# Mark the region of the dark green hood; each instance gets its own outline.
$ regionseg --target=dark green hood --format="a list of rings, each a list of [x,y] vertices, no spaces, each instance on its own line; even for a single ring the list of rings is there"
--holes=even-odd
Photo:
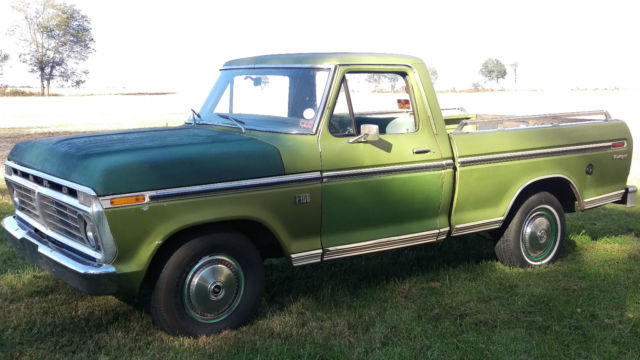
[[[214,183],[271,176],[284,175],[284,169],[279,151],[271,145],[246,136],[221,132],[201,127],[146,129],[41,139],[19,143],[10,152],[8,159],[20,165],[91,188],[100,196]]]

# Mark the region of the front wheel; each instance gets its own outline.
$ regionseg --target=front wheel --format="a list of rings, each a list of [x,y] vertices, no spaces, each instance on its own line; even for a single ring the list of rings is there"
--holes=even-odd
[[[152,293],[150,310],[154,322],[162,329],[171,334],[193,336],[200,336],[240,327],[250,319],[258,307],[264,288],[264,270],[261,256],[251,242],[241,234],[221,232],[196,238],[183,245],[170,257],[159,276]]]
[[[563,208],[558,199],[548,192],[539,192],[528,198],[519,208],[495,246],[495,250],[499,261],[508,266],[521,267],[534,267],[552,263],[556,260],[565,237],[565,221]]]

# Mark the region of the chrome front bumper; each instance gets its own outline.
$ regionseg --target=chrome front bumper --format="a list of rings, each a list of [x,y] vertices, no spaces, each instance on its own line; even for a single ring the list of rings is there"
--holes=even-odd
[[[61,280],[81,291],[93,295],[105,295],[114,294],[117,289],[116,269],[110,265],[88,263],[79,258],[75,258],[72,254],[67,254],[62,250],[56,248],[27,225],[22,223],[13,216],[5,218],[2,222],[2,226],[5,230],[7,240],[11,243],[14,248],[26,257]]]

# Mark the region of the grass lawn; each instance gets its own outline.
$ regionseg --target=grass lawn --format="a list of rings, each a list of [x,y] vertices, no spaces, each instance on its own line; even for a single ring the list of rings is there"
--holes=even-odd
[[[0,233],[0,359],[71,358],[237,358],[246,359],[285,358],[308,359],[519,358],[623,358],[636,359],[640,356],[640,208],[606,207],[567,216],[567,242],[556,265],[533,269],[513,269],[500,265],[493,254],[493,242],[486,234],[452,239],[439,243],[344,259],[294,269],[284,260],[266,262],[266,292],[257,318],[246,327],[215,336],[191,339],[168,336],[154,327],[148,315],[111,297],[92,297],[84,295],[31,264],[14,251]],[[0,181],[0,217],[9,216],[13,211],[4,183]]]

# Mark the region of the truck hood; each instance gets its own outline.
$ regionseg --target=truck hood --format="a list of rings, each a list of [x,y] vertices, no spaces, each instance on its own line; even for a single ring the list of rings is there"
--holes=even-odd
[[[180,187],[280,175],[284,175],[284,167],[279,151],[274,146],[250,137],[217,131],[204,127],[186,127],[161,128],[48,138],[19,143],[10,152],[8,159],[20,165],[91,188],[100,196]]]

